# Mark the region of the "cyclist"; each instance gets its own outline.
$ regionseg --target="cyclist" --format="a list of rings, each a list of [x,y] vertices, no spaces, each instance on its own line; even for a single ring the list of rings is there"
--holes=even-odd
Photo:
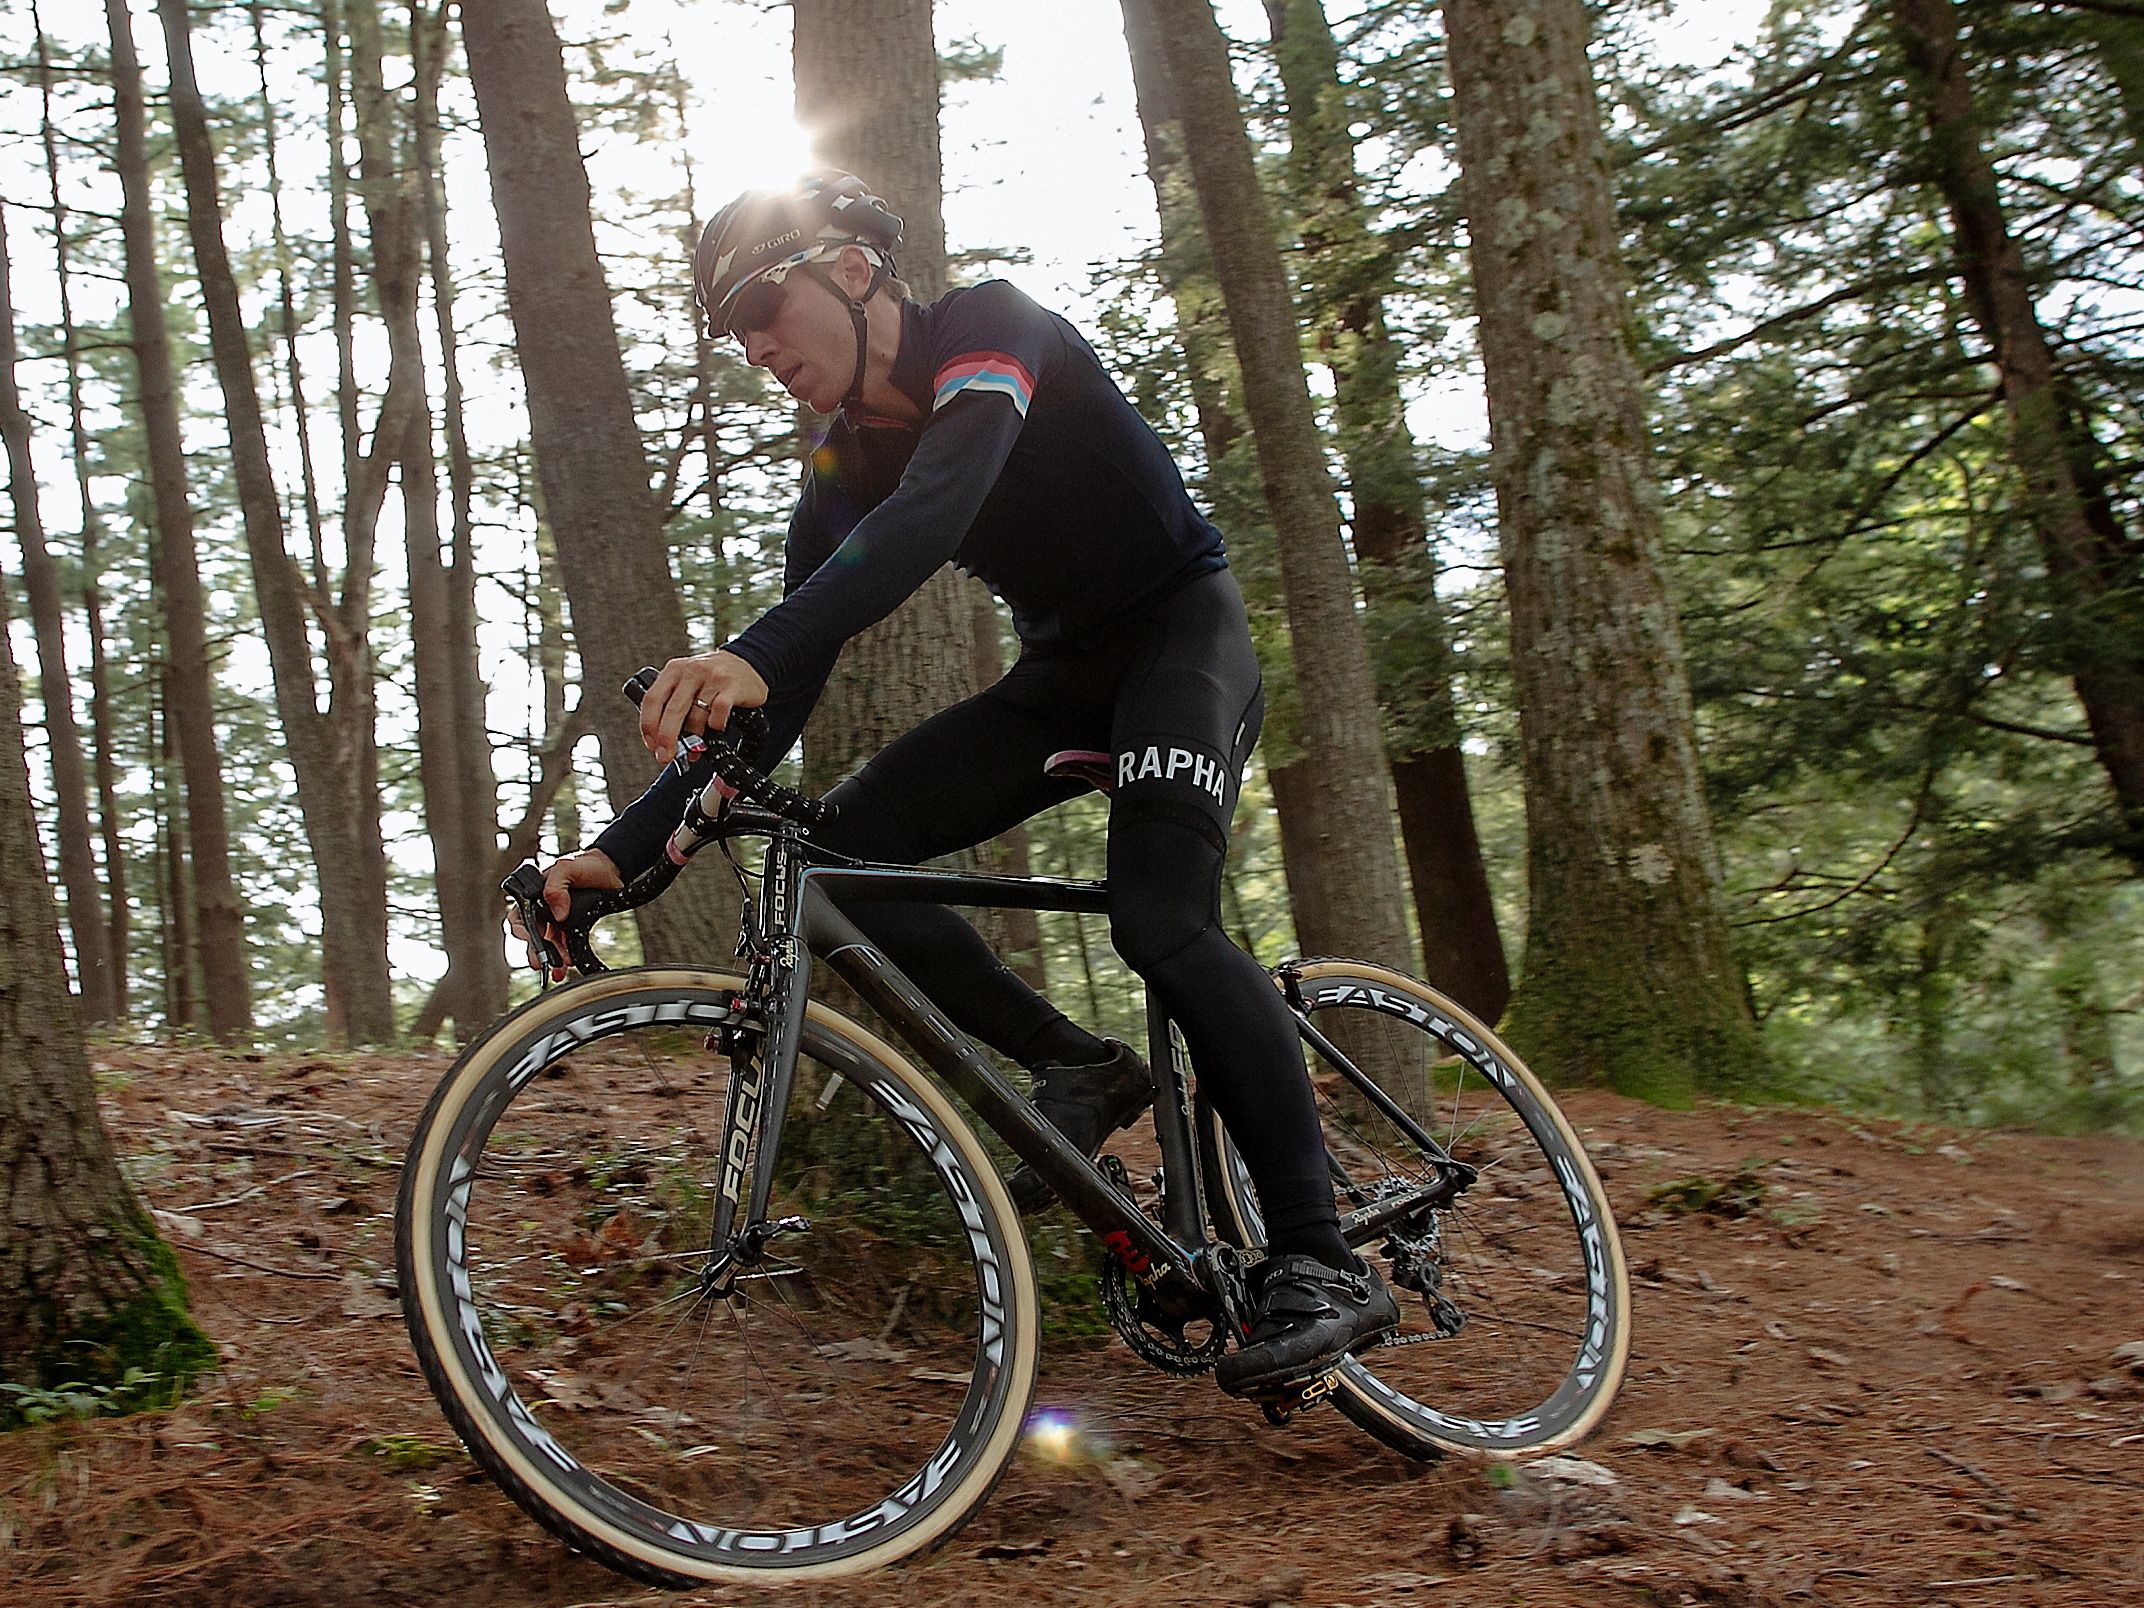
[[[949,559],[980,578],[1010,606],[1023,651],[1003,680],[902,735],[831,793],[840,815],[815,837],[843,855],[911,864],[984,842],[1083,788],[1044,773],[1059,750],[1107,751],[1114,775],[1107,853],[1112,943],[1182,1027],[1202,1089],[1224,1118],[1255,1184],[1270,1244],[1252,1273],[1258,1316],[1243,1348],[1220,1361],[1217,1378],[1232,1393],[1256,1393],[1302,1381],[1399,1322],[1393,1294],[1343,1240],[1315,1106],[1288,1009],[1262,968],[1224,933],[1218,891],[1238,786],[1260,728],[1264,699],[1243,605],[1216,529],[1194,508],[1172,458],[1073,327],[1002,280],[951,291],[927,305],[911,300],[893,262],[902,222],[854,176],[825,170],[782,190],[744,192],[708,223],[695,254],[695,293],[715,324],[794,398],[831,417],[788,525],[784,600],[716,652],[669,661],[641,704],[643,737],[666,770],[593,844],[547,869],[546,902],[562,918],[573,886],[612,887],[656,862],[685,804],[709,774],[671,766],[681,737],[723,727],[732,708],[764,706],[771,730],[756,760],[771,767],[797,738],[845,642],[891,612]],[[1130,1048],[1089,1035],[1009,970],[960,916],[940,906],[868,903],[847,912],[966,1032],[1033,1071],[1035,1104],[1090,1156],[1152,1103],[1152,1077]],[[1025,1170],[1013,1182],[1024,1205],[1047,1201],[1048,1187]]]

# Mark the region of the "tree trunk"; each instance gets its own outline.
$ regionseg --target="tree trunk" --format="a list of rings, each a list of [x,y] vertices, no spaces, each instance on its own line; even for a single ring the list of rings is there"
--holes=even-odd
[[[162,905],[158,927],[163,975],[164,1013],[167,1036],[183,1040],[195,1031],[199,996],[197,922],[189,866],[189,846],[182,790],[165,784],[159,791],[157,884]],[[176,747],[169,714],[169,675],[158,689],[159,775],[168,777]]]
[[[2013,458],[2025,492],[2025,510],[2045,562],[2055,617],[2065,633],[2057,652],[2082,704],[2099,762],[2109,778],[2124,824],[2122,847],[2134,866],[2144,867],[2144,632],[2138,556],[2116,517],[2097,443],[2083,424],[2037,316],[2021,252],[2008,227],[1994,170],[1980,140],[1953,0],[1891,0],[1892,18],[1909,65],[1909,83],[1929,130],[1928,176],[1943,196],[1953,223],[1952,252],[1973,318],[1989,344],[2012,426]]]
[[[1155,193],[1161,245],[1158,277],[1176,307],[1176,329],[1208,471],[1207,497],[1231,542],[1265,517],[1265,509],[1234,496],[1223,466],[1240,445],[1248,445],[1229,393],[1240,386],[1226,328],[1226,313],[1213,282],[1213,268],[1184,156],[1182,127],[1151,0],[1120,0],[1151,187]]]
[[[539,507],[537,514],[535,541],[535,641],[532,645],[542,682],[543,722],[545,732],[560,730],[568,711],[567,654],[568,639],[559,603],[564,591],[559,581],[555,541]],[[557,787],[550,814],[554,843],[563,850],[584,840],[577,780],[570,770]],[[594,729],[586,712],[580,716],[584,731]]]
[[[187,196],[187,212],[232,449],[232,463],[260,618],[300,808],[320,887],[323,974],[330,1039],[367,1045],[392,1040],[394,1021],[387,955],[385,853],[364,831],[378,789],[364,787],[365,769],[318,707],[303,578],[287,549],[282,508],[273,477],[244,318],[222,231],[221,199],[206,109],[195,80],[187,0],[158,0],[171,71],[171,108]]]
[[[434,856],[434,882],[447,961],[446,1000],[459,1037],[466,1039],[504,1012],[508,983],[498,930],[496,882],[488,878],[496,855],[497,803],[481,709],[482,683],[467,673],[456,631],[458,621],[472,633],[465,650],[474,656],[473,622],[456,603],[459,579],[441,557],[436,460],[419,314],[421,167],[404,172],[402,118],[383,81],[378,0],[349,0],[350,75],[360,141],[360,187],[372,241],[372,278],[390,347],[389,391],[410,398],[393,450],[400,466],[423,810]],[[420,100],[433,88],[424,81],[441,59],[435,50],[415,63]],[[474,728],[483,775],[466,762],[463,746]],[[473,716],[461,706],[474,691],[479,706]],[[411,32],[415,41],[426,36],[421,18]]]
[[[39,683],[57,811],[58,859],[76,965],[82,1020],[93,1025],[110,1024],[117,1016],[108,938],[92,843],[87,773],[74,705],[73,684],[66,660],[64,614],[57,574],[45,542],[38,488],[32,464],[30,422],[22,407],[15,374],[18,359],[5,209],[0,205],[0,438],[4,438],[17,539],[39,662]]]
[[[1507,1017],[1508,1037],[1551,1079],[1596,1081],[1665,1101],[1740,1087],[1763,1071],[1763,1055],[1726,925],[1719,861],[1699,779],[1693,715],[1678,620],[1666,588],[1643,399],[1632,353],[1605,151],[1589,64],[1583,0],[1445,0],[1446,29],[1488,399],[1522,745],[1529,843],[1530,917],[1524,975]]]
[[[494,890],[522,862],[539,853],[544,820],[562,786],[570,779],[572,751],[591,728],[579,708],[568,713],[537,750],[538,767],[521,820],[506,830],[503,843],[486,869],[485,884]],[[449,978],[442,978],[420,1009],[409,1035],[415,1042],[430,1044],[452,1012],[452,1003],[448,990]]]
[[[20,717],[20,690],[10,647],[4,593],[0,593],[0,1379],[41,1389],[72,1382],[114,1387],[114,1406],[143,1407],[170,1404],[197,1373],[216,1364],[216,1350],[187,1315],[184,1281],[175,1262],[121,1175],[96,1106],[94,1086],[60,958],[57,922],[31,807]],[[130,1368],[147,1376],[123,1386]],[[14,1416],[0,1407],[0,1428]]]
[[[452,757],[459,770],[457,789],[463,801],[455,869],[460,900],[475,913],[471,941],[462,962],[467,977],[466,1018],[456,1023],[464,1039],[506,1009],[509,970],[499,936],[500,872],[494,869],[499,852],[498,787],[488,715],[489,690],[481,671],[477,626],[473,459],[465,426],[454,290],[441,171],[438,95],[446,51],[446,5],[427,16],[421,3],[411,4],[411,30],[416,99],[415,149],[430,279],[443,373],[442,399],[452,516],[451,555],[446,567],[448,669],[455,726]]]
[[[1311,814],[1299,822],[1288,873],[1298,936],[1311,952],[1346,952],[1409,969],[1413,961],[1391,833],[1391,802],[1376,715],[1375,693],[1339,524],[1338,511],[1305,375],[1293,304],[1229,66],[1227,45],[1207,0],[1150,0],[1176,96],[1185,149],[1241,372],[1244,410],[1253,432],[1285,590],[1297,699],[1297,733],[1305,759],[1297,805]]]
[[[82,387],[81,347],[73,314],[70,215],[60,181],[57,131],[53,109],[54,74],[38,7],[31,6],[41,110],[40,133],[50,196],[62,344],[66,373],[73,466],[80,516],[80,565],[84,619],[90,654],[90,742],[105,863],[107,955],[114,1020],[124,1021],[128,1010],[128,946],[130,919],[127,866],[116,796],[117,766],[100,584],[101,524],[91,485],[92,471]]]
[[[106,0],[117,129],[117,162],[124,193],[122,218],[130,324],[138,378],[138,396],[155,506],[157,567],[166,624],[166,714],[183,768],[200,964],[206,985],[210,1033],[223,1042],[244,1038],[253,1028],[244,929],[229,861],[229,841],[206,630],[206,606],[199,575],[172,365],[155,244],[155,206],[150,191],[142,85],[125,0]]]
[[[896,256],[916,299],[928,303],[947,289],[939,119],[939,67],[930,0],[799,0],[792,6],[796,120],[810,133],[817,160],[858,174],[904,219],[904,238]],[[891,615],[846,645],[810,725],[804,754],[807,788],[825,790],[929,715],[979,691],[998,671],[997,613],[983,586],[947,565]],[[982,911],[975,922],[987,941],[1033,983],[1039,974],[1039,929],[1031,912]],[[1026,830],[1018,828],[958,861],[994,871],[1027,865]]]
[[[898,262],[918,301],[930,302],[946,289],[939,123],[939,83],[931,0],[798,0],[792,7],[796,118],[811,137],[815,159],[860,175],[905,221]],[[896,611],[846,646],[811,722],[804,760],[808,788],[823,791],[926,717],[979,689],[973,661],[974,614],[969,584],[947,565]]]
[[[329,214],[331,238],[331,306],[337,356],[336,412],[343,463],[346,510],[354,502],[359,481],[360,432],[355,371],[355,257],[349,226],[349,176],[346,152],[347,126],[347,83],[341,0],[320,0],[325,47],[324,74],[326,97]]]
[[[261,124],[270,203],[271,236],[277,271],[278,307],[291,414],[298,449],[302,499],[316,592],[325,597],[330,589],[326,569],[324,522],[311,435],[311,423],[298,340],[300,326],[295,304],[292,255],[284,220],[277,134],[278,119],[269,70],[262,0],[248,0],[261,110]]]
[[[1037,910],[999,910],[979,913],[988,918],[987,936],[1010,969],[1040,993],[1047,988],[1047,973]],[[979,688],[995,683],[1003,673],[1000,616],[995,602],[986,589],[978,585],[968,588],[973,615],[974,679]],[[1031,874],[1030,834],[1021,826],[979,847],[977,858],[979,868],[991,874],[1025,877]]]
[[[1302,230],[1302,295],[1333,382],[1341,448],[1352,495],[1352,532],[1395,792],[1427,977],[1485,1020],[1497,1021],[1510,995],[1510,977],[1473,815],[1450,680],[1450,636],[1435,590],[1435,555],[1428,539],[1414,442],[1405,419],[1398,349],[1385,324],[1384,297],[1391,285],[1394,253],[1374,235],[1358,191],[1347,94],[1339,76],[1339,54],[1320,0],[1265,0],[1286,99],[1290,142],[1288,171]]]
[[[592,230],[589,190],[559,42],[544,0],[495,0],[462,10],[463,36],[487,157],[545,511],[554,534],[580,659],[582,685],[599,738],[611,804],[620,810],[644,791],[654,768],[639,735],[636,712],[618,690],[634,670],[690,651]],[[649,959],[708,961],[728,957],[734,941],[733,892],[718,875],[686,878],[642,913],[641,936]]]

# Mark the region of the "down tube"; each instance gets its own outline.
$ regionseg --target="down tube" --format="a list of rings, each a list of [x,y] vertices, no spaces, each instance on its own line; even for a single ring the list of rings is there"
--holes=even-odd
[[[924,994],[833,905],[812,874],[804,882],[801,929],[808,945],[908,1039],[929,1065],[1023,1160],[1041,1171],[1076,1215],[1100,1236],[1121,1231],[1151,1262],[1196,1284],[1189,1253],[1115,1188],[982,1057]]]

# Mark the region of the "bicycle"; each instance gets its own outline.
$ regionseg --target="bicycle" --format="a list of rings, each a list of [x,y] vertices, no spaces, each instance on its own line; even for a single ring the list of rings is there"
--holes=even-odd
[[[717,776],[686,811],[663,863],[620,891],[580,890],[542,974],[569,962],[582,977],[538,995],[468,1046],[429,1100],[405,1162],[397,1215],[398,1270],[408,1328],[429,1385],[475,1460],[525,1511],[573,1547],[653,1584],[823,1578],[864,1571],[943,1542],[982,1504],[1015,1455],[1036,1389],[1041,1300],[1019,1216],[970,1119],[891,1042],[808,996],[815,965],[835,971],[1100,1240],[1102,1303],[1112,1325],[1144,1362],[1185,1377],[1206,1371],[1249,1327],[1246,1263],[1261,1241],[1255,1199],[1221,1124],[1187,1079],[1180,1040],[1151,996],[1146,1005],[1161,1167],[1142,1190],[1114,1154],[1089,1163],[839,910],[838,901],[877,898],[1106,914],[1105,884],[846,862],[811,843],[828,807],[769,781],[739,757],[745,712],[714,742]],[[1577,1136],[1540,1084],[1487,1027],[1419,981],[1370,963],[1320,958],[1274,968],[1309,1052],[1346,1239],[1383,1265],[1408,1314],[1399,1334],[1262,1408],[1277,1425],[1322,1399],[1403,1453],[1518,1455],[1574,1443],[1599,1423],[1620,1384],[1630,1336],[1627,1274],[1609,1203]],[[718,842],[746,888],[739,972],[675,967],[606,971],[590,943],[596,920],[650,899],[705,845]],[[527,865],[504,885],[541,934],[541,877]],[[1108,755],[1056,755],[1055,772],[1107,783]],[[764,841],[757,897],[732,845]]]

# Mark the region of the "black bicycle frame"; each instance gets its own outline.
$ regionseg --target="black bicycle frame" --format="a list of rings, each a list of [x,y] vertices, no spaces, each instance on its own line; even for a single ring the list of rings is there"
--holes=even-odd
[[[1036,1172],[1142,1283],[1167,1302],[1195,1301],[1214,1284],[1207,1260],[1216,1248],[1206,1233],[1190,1096],[1170,1023],[1150,990],[1147,995],[1148,1060],[1156,1081],[1155,1125],[1163,1162],[1163,1215],[1159,1225],[1034,1107],[915,984],[844,915],[836,902],[880,901],[1107,914],[1106,882],[966,873],[870,863],[822,863],[786,823],[770,830],[761,904],[773,958],[756,1079],[733,1082],[726,1116],[724,1178],[729,1180],[756,1123],[761,1157],[777,1155],[794,1083],[795,1061],[815,959],[822,959],[893,1025],[941,1079]],[[1299,1035],[1434,1157],[1456,1167],[1434,1141],[1301,1012],[1291,1007]],[[1448,1197],[1446,1187],[1434,1186],[1348,1214],[1345,1225],[1351,1243],[1369,1237],[1385,1224]],[[774,1168],[756,1166],[744,1225],[747,1235],[765,1225]],[[720,1265],[729,1266],[737,1200],[717,1195],[713,1240]]]

